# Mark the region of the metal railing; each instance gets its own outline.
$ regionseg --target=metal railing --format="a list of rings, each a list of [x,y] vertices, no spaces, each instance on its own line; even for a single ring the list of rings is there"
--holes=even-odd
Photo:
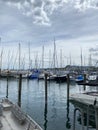
[[[84,113],[88,114],[87,115],[86,120],[86,130],[89,130],[89,124],[91,112],[93,109],[94,114],[93,112],[93,115],[95,118],[96,130],[98,130],[98,108],[96,106],[92,105],[87,105],[86,112],[84,112],[84,110],[82,108],[78,107],[77,106],[74,110],[74,112],[73,119],[74,117],[73,122],[73,130],[76,130],[76,113],[78,110],[81,114],[81,120],[82,130],[84,130]]]

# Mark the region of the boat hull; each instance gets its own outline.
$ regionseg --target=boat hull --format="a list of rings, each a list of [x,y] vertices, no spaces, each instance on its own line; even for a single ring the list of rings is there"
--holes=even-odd
[[[11,130],[11,129],[16,130],[26,130],[24,129],[29,130],[36,130],[34,129],[38,130],[42,130],[42,129],[30,116],[23,112],[19,106],[15,104],[14,104],[10,101],[7,99],[2,99],[2,101],[0,103],[0,115],[1,113],[0,118],[1,118],[0,123],[1,129],[8,130],[6,129]]]

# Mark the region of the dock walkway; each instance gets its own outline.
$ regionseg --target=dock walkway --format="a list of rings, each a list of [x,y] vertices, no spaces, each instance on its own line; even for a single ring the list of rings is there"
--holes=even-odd
[[[86,112],[87,116],[86,122],[87,124],[87,130],[89,130],[89,123],[91,119],[90,117],[94,116],[93,117],[95,118],[94,122],[96,127],[96,130],[98,130],[98,92],[85,92],[87,93],[82,93],[74,94],[70,95],[70,100],[73,104],[75,106],[74,113],[74,123],[73,127],[74,125],[73,129],[74,128],[73,130],[75,130],[75,123],[76,115],[76,111],[79,110],[81,114],[82,126],[82,130],[84,130],[84,116]]]
[[[79,93],[77,94],[71,94],[70,97],[70,101],[75,101],[89,105],[94,105],[96,99],[96,104],[95,104],[97,108],[98,106],[98,95],[94,94],[90,95],[92,94]]]

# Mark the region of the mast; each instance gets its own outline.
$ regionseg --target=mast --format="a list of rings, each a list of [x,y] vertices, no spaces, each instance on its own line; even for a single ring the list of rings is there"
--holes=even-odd
[[[83,63],[82,52],[82,47],[81,49],[81,72],[82,70]]]
[[[17,52],[15,56],[15,59],[13,63],[13,71],[16,64],[16,62],[18,55],[18,49]]]
[[[56,48],[55,41],[55,37],[54,39],[54,52],[53,57],[54,61],[53,65],[54,63],[53,67],[54,65],[54,70],[56,66],[55,66],[56,54]]]
[[[21,46],[19,42],[19,71],[20,69],[20,63],[21,51]]]
[[[92,57],[90,53],[89,56],[89,66],[92,66]]]
[[[85,65],[85,55],[84,57],[84,67]]]
[[[58,67],[58,61],[57,57],[56,50],[55,37],[54,39],[54,47],[53,60],[53,65],[55,73],[56,71],[56,67]]]
[[[29,45],[29,72],[30,70],[31,63],[31,59],[30,50],[31,52],[30,47],[30,42]]]
[[[25,53],[24,56],[22,60],[22,67],[24,71],[25,68]]]
[[[35,68],[37,71],[38,67],[38,52],[36,52],[35,57]]]
[[[3,63],[1,62],[2,61],[2,58],[1,58],[2,57],[2,53],[1,53],[1,55],[0,55],[0,74],[1,74],[1,66],[3,66],[1,65]],[[1,37],[0,37],[0,46],[1,46]],[[1,52],[2,52],[2,51]]]
[[[60,68],[62,68],[62,49],[60,49]]]
[[[12,68],[12,64],[10,64],[12,62],[13,63],[14,56],[14,52],[13,50],[10,58],[10,59],[9,63],[10,62],[9,65],[11,65],[11,70]]]
[[[1,74],[2,66],[2,59],[3,53],[3,49],[1,50],[0,61],[0,72]]]
[[[2,60],[3,52],[3,48],[1,49],[0,62],[0,73],[1,75],[2,65]],[[0,39],[0,47],[2,47],[1,40],[1,36]]]
[[[44,46],[42,46],[42,70],[44,67]]]
[[[9,70],[10,58],[10,49],[8,52],[8,65],[7,69]]]
[[[70,54],[70,66],[71,64],[71,52]]]
[[[49,50],[49,68],[51,68],[51,50]]]

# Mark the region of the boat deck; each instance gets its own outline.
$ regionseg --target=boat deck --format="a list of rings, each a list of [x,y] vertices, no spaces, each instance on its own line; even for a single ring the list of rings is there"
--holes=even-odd
[[[20,122],[20,119],[19,121],[13,113],[12,110],[12,104],[11,104],[8,102],[2,102],[4,103],[0,103],[0,130],[42,130],[42,129],[34,120],[33,122],[33,118],[32,120],[27,114],[25,122],[23,123]],[[21,114],[20,117],[18,118],[21,118]],[[18,111],[21,112],[22,112],[22,111]],[[20,110],[20,108],[18,109]]]
[[[4,115],[0,117],[1,123],[2,123],[2,127],[1,130],[26,130],[27,126],[27,124],[22,125],[15,119],[10,111],[4,111],[3,114]]]

